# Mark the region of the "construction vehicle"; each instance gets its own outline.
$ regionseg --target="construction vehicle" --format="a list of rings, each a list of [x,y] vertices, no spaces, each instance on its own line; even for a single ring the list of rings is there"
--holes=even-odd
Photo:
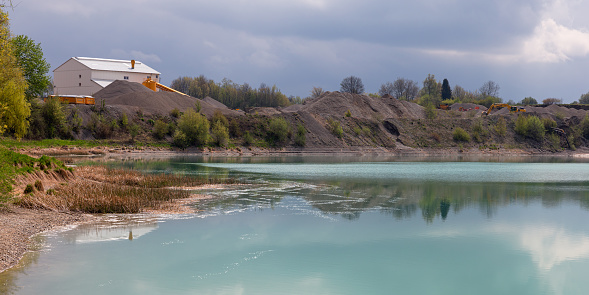
[[[482,115],[489,115],[492,110],[496,108],[499,109],[504,108],[508,108],[510,109],[510,113],[513,113],[526,112],[526,109],[522,107],[516,106],[512,106],[508,104],[504,103],[494,103],[485,111],[482,112]]]
[[[81,95],[50,95],[49,98],[55,98],[59,99],[59,101],[63,103],[74,104],[79,104],[94,105],[95,103],[95,98],[91,96]],[[44,102],[46,102],[48,98],[44,98]]]
[[[164,91],[177,93],[183,95],[188,96],[188,95],[171,88],[159,83],[155,81],[150,78],[147,78],[142,84],[146,87],[154,91],[157,91],[158,89]]]
[[[452,107],[448,104],[440,104],[439,109],[446,110],[450,110],[451,108]]]

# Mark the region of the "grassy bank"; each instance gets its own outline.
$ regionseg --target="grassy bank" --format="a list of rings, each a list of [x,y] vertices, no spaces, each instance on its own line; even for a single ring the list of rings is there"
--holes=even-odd
[[[70,169],[65,167],[63,163],[51,157],[43,156],[39,158],[35,158],[8,150],[7,148],[0,147],[0,206],[4,206],[13,201],[12,191],[16,176],[33,173],[37,171],[43,171],[48,172],[55,169],[56,171]]]

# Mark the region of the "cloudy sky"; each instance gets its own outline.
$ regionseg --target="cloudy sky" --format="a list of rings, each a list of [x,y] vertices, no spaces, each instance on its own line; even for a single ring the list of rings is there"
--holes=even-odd
[[[330,91],[337,90],[342,79],[353,74],[363,79],[367,92],[377,92],[381,84],[403,77],[422,83],[429,73],[441,80],[447,78],[452,86],[459,85],[468,90],[476,90],[489,79],[499,84],[501,98],[519,101],[528,95],[540,100],[547,98],[560,98],[567,102],[578,100],[581,94],[589,92],[589,19],[585,16],[589,9],[589,1],[577,0],[351,0],[148,0],[12,0],[16,7],[10,11],[12,33],[26,35],[40,43],[52,70],[73,56],[140,60],[162,73],[162,81],[166,84],[181,76],[205,76],[218,82],[225,78],[257,87],[262,83],[277,86],[284,94],[306,97],[314,85]]]

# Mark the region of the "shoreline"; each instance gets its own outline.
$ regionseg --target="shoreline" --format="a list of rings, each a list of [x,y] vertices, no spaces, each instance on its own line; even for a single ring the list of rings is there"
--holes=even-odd
[[[589,150],[583,149],[558,153],[544,153],[519,150],[496,150],[492,151],[447,149],[440,150],[432,149],[416,149],[397,151],[382,149],[283,149],[276,150],[248,149],[248,151],[195,149],[181,151],[153,148],[131,149],[117,149],[106,147],[94,148],[58,147],[56,148],[40,148],[18,149],[18,152],[34,156],[47,155],[61,157],[78,157],[93,160],[107,159],[120,160],[127,158],[136,160],[148,159],[182,157],[263,157],[286,156],[319,156],[364,157],[419,158],[424,157],[445,158],[478,157],[500,157],[504,159],[542,157],[553,158],[560,158],[589,159]],[[86,223],[95,221],[99,219],[98,215],[70,212],[61,212],[39,209],[28,209],[11,205],[5,208],[0,208],[0,235],[2,239],[0,243],[0,273],[17,265],[25,253],[31,250],[31,239],[36,235],[66,226]],[[178,214],[189,213],[185,205],[210,197],[205,195],[194,195],[189,198],[173,200],[161,210],[154,210],[146,209],[144,214]],[[215,189],[226,185],[208,186],[208,189]]]

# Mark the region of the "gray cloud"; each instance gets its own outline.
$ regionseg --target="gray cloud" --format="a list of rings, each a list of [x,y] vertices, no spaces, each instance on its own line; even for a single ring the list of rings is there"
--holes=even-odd
[[[502,97],[519,100],[528,95],[536,98],[557,97],[570,102],[589,90],[581,76],[589,61],[589,21],[581,13],[589,10],[589,4],[574,0],[477,1],[467,0],[444,1],[430,0],[402,1],[368,0],[364,1],[306,0],[277,1],[267,0],[233,1],[130,0],[126,1],[24,0],[10,13],[13,33],[26,35],[41,43],[48,60],[55,68],[72,56],[140,59],[160,71],[166,83],[179,76],[196,76],[201,74],[218,81],[226,77],[238,83],[247,82],[256,87],[261,83],[275,84],[287,94],[307,96],[313,85],[337,91],[341,79],[351,74],[362,77],[368,91],[376,92],[381,83],[404,77],[420,82],[431,72],[439,79],[448,78],[452,85],[458,84],[473,91],[486,81],[493,80],[500,84]]]

